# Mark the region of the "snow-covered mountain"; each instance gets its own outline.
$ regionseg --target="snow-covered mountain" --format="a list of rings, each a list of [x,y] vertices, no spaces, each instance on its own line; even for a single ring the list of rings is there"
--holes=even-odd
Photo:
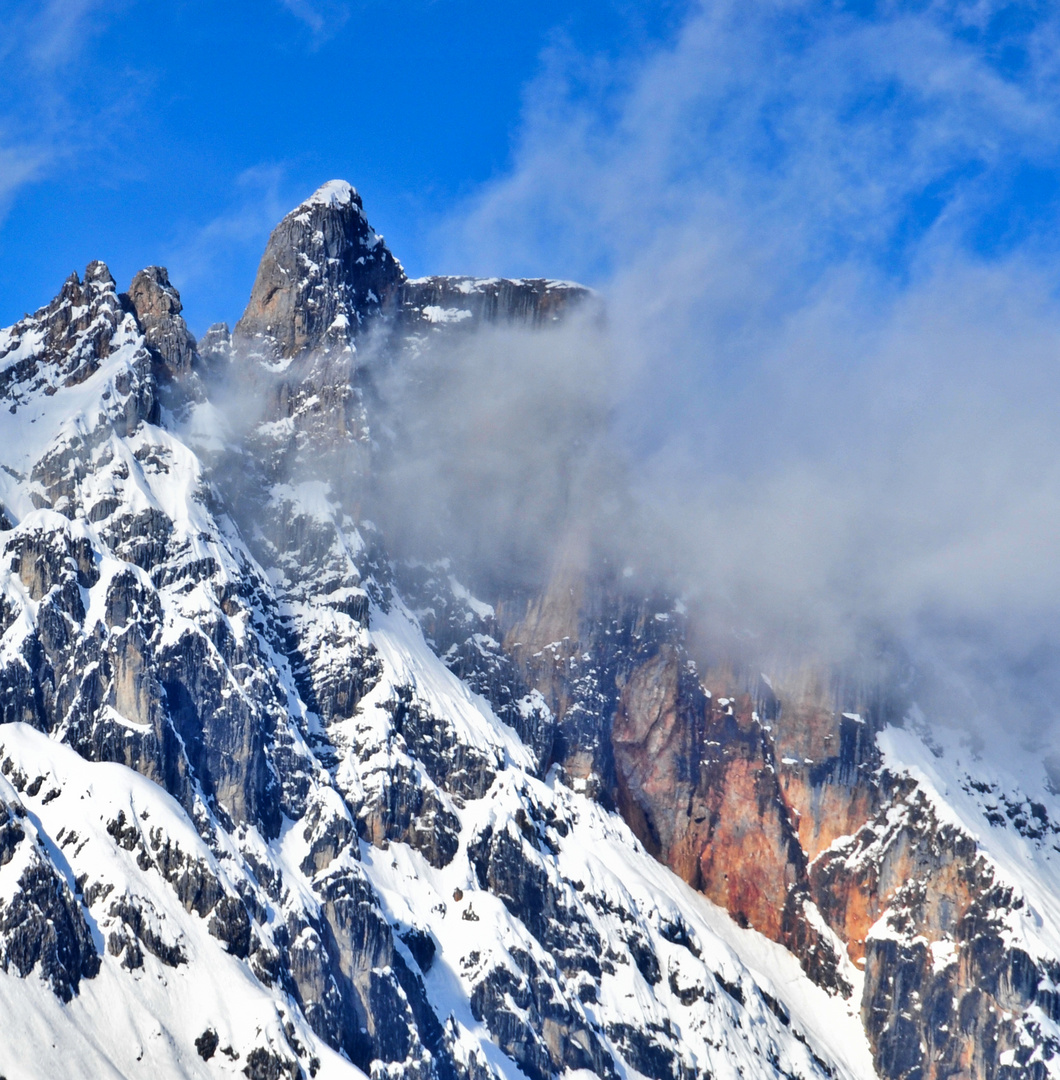
[[[680,604],[643,587],[578,536],[557,535],[551,575],[537,590],[493,580],[486,595],[433,547],[417,558],[365,510],[402,434],[401,397],[386,399],[381,374],[409,369],[440,340],[457,351],[485,326],[541,335],[595,310],[591,293],[562,281],[406,277],[348,184],[331,181],[288,215],[271,236],[244,318],[194,341],[165,269],[146,268],[122,294],[101,262],[70,278],[53,302],[0,334],[0,995],[0,1075],[22,1077],[329,1077],[516,1078],[1003,1078],[1060,1076],[1060,801],[1040,762],[974,751],[935,731],[890,687],[803,671],[750,675],[696,654]]]

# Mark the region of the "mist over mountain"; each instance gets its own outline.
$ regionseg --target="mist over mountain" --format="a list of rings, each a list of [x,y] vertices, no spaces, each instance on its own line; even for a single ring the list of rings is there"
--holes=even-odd
[[[667,550],[661,560],[716,623],[710,635],[755,634],[765,652],[810,650],[829,660],[848,656],[876,637],[915,658],[936,718],[997,733],[995,720],[1050,749],[1058,632],[1051,542],[1057,526],[1056,359],[1060,318],[1056,298],[1055,176],[1060,129],[1055,107],[1055,14],[1017,4],[743,5],[720,3],[693,7],[674,38],[626,65],[556,47],[528,96],[512,167],[474,193],[439,233],[448,260],[488,273],[501,264],[523,273],[558,272],[591,282],[607,302],[614,428],[637,498]]]
[[[668,0],[519,5],[279,0],[218,4],[10,0],[0,19],[0,312],[0,469],[0,1080],[81,1080],[1060,1080],[1060,474],[1060,228],[1060,7],[1017,0]]]

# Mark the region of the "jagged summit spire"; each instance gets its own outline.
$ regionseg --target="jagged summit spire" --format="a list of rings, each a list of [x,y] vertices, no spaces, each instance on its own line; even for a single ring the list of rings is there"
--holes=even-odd
[[[191,372],[197,345],[181,314],[183,307],[178,290],[170,283],[167,268],[159,266],[149,266],[138,272],[134,277],[124,298],[136,316],[149,347],[161,365],[160,370],[166,378],[181,378]]]
[[[316,190],[311,196],[285,216],[270,237],[259,268],[248,306],[234,331],[238,337],[251,338],[287,357],[325,344],[346,345],[370,317],[388,306],[405,277],[403,269],[387,248],[382,237],[370,227],[357,191],[346,181],[331,180]]]

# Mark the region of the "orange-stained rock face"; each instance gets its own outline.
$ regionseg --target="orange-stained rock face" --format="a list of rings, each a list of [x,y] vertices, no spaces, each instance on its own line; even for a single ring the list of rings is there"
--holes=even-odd
[[[1017,1030],[1004,1022],[1034,1004],[1038,975],[1024,955],[1004,944],[1003,913],[1019,902],[1000,889],[971,837],[939,822],[916,782],[879,769],[872,726],[858,712],[827,708],[820,682],[804,680],[794,701],[779,689],[765,723],[729,670],[710,670],[699,684],[680,649],[669,644],[634,669],[622,689],[612,728],[619,808],[646,845],[678,874],[737,919],[790,948],[819,984],[849,997],[856,982],[849,964],[865,973],[861,1013],[880,1076],[928,1080],[996,1080],[1000,1054],[1017,1046]]]
[[[691,744],[703,716],[683,716],[684,709],[703,711],[706,704],[705,697],[685,704],[681,699],[679,660],[673,649],[666,647],[634,672],[623,688],[611,732],[621,804],[626,808],[646,846],[671,865],[676,843],[684,837],[688,825],[693,784],[686,765],[694,752]],[[685,855],[682,875],[689,879],[694,860]]]
[[[728,909],[741,924],[750,925],[775,940],[780,940],[782,917],[790,888],[804,881],[805,871],[803,856],[794,839],[784,806],[778,799],[774,775],[759,762],[737,758],[726,767],[720,788],[709,795],[714,826],[708,831],[694,833],[698,845],[703,844],[699,859],[699,888],[711,899]]]
[[[789,890],[806,882],[806,861],[797,830],[798,817],[792,813],[779,780],[770,739],[758,720],[748,693],[725,697],[727,673],[714,672],[705,680],[713,692],[707,696],[679,650],[666,646],[632,673],[622,690],[612,729],[616,775],[623,812],[646,845],[690,884],[727,909],[741,922],[779,940]]]
[[[742,924],[754,926],[775,939],[780,936],[782,916],[790,888],[805,881],[805,861],[787,808],[782,799],[768,745],[746,694],[735,700],[707,698],[686,659],[674,647],[664,646],[658,654],[634,670],[623,688],[611,732],[622,808],[646,845],[682,877],[732,913]]]
[[[876,811],[877,797],[875,789],[865,786],[844,786],[826,783],[813,784],[806,768],[779,765],[778,770],[783,797],[798,823],[799,842],[808,860],[813,860],[836,840],[857,830]]]
[[[812,864],[810,870],[811,887],[826,920],[847,943],[850,954],[856,961],[863,960],[871,928],[900,895],[902,904],[912,910],[919,933],[933,942],[953,935],[960,920],[977,900],[983,869],[973,840],[951,829],[940,829],[934,814],[912,781],[896,783],[888,807],[854,834],[843,839]]]
[[[820,666],[792,667],[769,678],[721,662],[696,671],[679,618],[649,599],[626,596],[586,576],[587,552],[569,548],[548,589],[513,620],[505,643],[530,685],[542,691],[558,719],[553,759],[605,801],[610,797],[647,849],[734,918],[788,947],[818,984],[848,998],[860,984],[862,1017],[880,1076],[905,1080],[997,1080],[1000,1055],[1016,1046],[1020,1029],[1010,1021],[1036,1003],[1038,969],[1004,941],[1002,918],[1018,902],[1001,890],[968,835],[941,827],[914,781],[882,769],[875,737],[882,724],[901,715],[901,702],[887,701],[879,683],[842,678]]]

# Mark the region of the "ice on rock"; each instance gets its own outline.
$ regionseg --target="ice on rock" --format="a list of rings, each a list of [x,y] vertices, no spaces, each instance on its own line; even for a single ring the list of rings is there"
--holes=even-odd
[[[307,206],[313,206],[320,205],[334,208],[347,205],[359,198],[355,188],[345,180],[331,180],[320,186],[302,205]]]

